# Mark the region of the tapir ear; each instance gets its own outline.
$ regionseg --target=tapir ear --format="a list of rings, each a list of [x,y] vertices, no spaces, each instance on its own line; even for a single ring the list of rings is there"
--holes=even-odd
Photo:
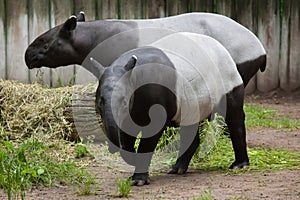
[[[80,22],[85,22],[85,13],[82,11],[81,10],[77,16],[77,21]]]
[[[103,66],[96,60],[92,57],[90,57],[90,60],[92,64],[95,68],[95,70],[91,70],[95,73],[93,73],[99,80],[103,74],[105,70],[105,67]]]
[[[77,24],[77,17],[73,15],[71,16],[70,16],[68,20],[63,24],[62,31],[68,32],[72,31],[76,28]]]
[[[134,54],[125,66],[125,68],[124,66],[125,70],[129,71],[130,70],[134,68],[136,64],[137,60],[137,58]]]

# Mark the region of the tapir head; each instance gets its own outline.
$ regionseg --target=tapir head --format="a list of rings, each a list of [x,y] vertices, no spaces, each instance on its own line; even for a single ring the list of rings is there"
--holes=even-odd
[[[81,64],[81,63],[88,52],[84,52],[85,48],[83,47],[84,45],[80,39],[78,32],[76,29],[77,25],[77,21],[84,21],[84,15],[81,11],[78,16],[78,19],[76,16],[72,16],[64,23],[55,27],[44,33],[37,38],[30,44],[25,53],[25,60],[26,64],[30,69],[35,68],[39,68],[43,66],[52,68],[74,64]]]
[[[121,78],[124,78],[124,74],[129,71],[135,66],[136,62],[136,58],[134,55],[127,63],[125,66],[116,66],[104,67],[92,58],[90,59],[93,65],[94,65],[99,69],[100,73],[99,84],[96,93],[96,106],[101,116],[102,121],[104,126],[104,131],[109,139],[110,145],[109,151],[112,153],[116,152],[118,148],[126,149],[126,147],[122,146],[122,141],[121,143],[123,131],[120,127],[122,123],[125,119],[124,116],[119,115],[118,112],[123,112],[124,109],[130,109],[130,98],[126,97],[126,89],[123,89],[129,85],[123,85],[123,81],[120,85]]]

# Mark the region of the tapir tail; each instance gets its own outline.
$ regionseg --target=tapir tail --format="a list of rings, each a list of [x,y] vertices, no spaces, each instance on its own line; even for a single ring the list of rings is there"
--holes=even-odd
[[[259,60],[259,65],[260,67],[259,68],[261,72],[264,72],[266,68],[267,58],[267,57],[268,56],[264,55],[260,57]]]
[[[260,68],[261,73],[262,72],[264,72],[266,68],[267,58],[266,54],[260,56],[254,60],[245,62],[241,64],[237,64],[237,68],[243,80],[244,86],[246,87],[251,78],[257,73]]]

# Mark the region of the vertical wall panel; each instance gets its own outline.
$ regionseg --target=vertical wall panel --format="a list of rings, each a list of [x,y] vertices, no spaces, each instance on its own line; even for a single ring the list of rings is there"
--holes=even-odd
[[[6,79],[6,49],[5,32],[5,19],[6,21],[5,14],[5,7],[4,0],[0,0],[0,79]]]
[[[256,33],[257,29],[256,24],[255,22],[257,18],[256,19],[257,13],[255,12],[256,8],[256,5],[254,5],[255,1],[253,0],[246,0],[242,1],[237,1],[237,8],[236,13],[237,21],[244,26],[254,33]],[[246,88],[246,92],[247,94],[252,93],[256,90],[256,76],[254,76],[250,81],[247,86]]]
[[[55,26],[64,23],[73,13],[73,1],[71,0],[63,0],[65,1],[59,0],[52,0],[51,3],[54,15],[54,24]],[[63,85],[68,85],[70,80],[74,77],[74,65],[69,65],[71,66],[56,68],[58,69],[52,69],[52,86],[59,86],[59,83],[61,80]]]
[[[91,20],[95,20],[96,18],[96,4],[94,0],[75,0],[75,12],[76,16],[80,11],[83,11],[85,13],[85,17],[86,21]],[[97,78],[91,73],[81,66],[77,65],[75,66],[76,76],[75,83],[78,84],[86,84],[97,81]]]
[[[85,14],[85,20],[87,21],[91,20],[95,20],[96,18],[96,9],[97,11],[96,5],[96,1],[94,0],[75,0],[74,5],[75,9],[75,13],[73,14],[77,15],[80,11],[83,11]]]
[[[289,86],[289,90],[292,91],[299,89],[300,89],[300,1],[298,0],[292,0],[291,14],[292,18],[291,17],[290,37],[290,58],[289,56],[290,63],[289,61],[290,67]]]
[[[165,0],[146,0],[144,1],[143,2],[143,18],[161,18],[166,16],[166,5]]]
[[[50,1],[48,0],[29,0],[28,3],[28,9],[29,7],[28,15],[28,19],[29,27],[28,31],[29,37],[29,43],[30,43],[37,37],[42,33],[50,29],[50,19],[49,6]],[[51,84],[51,76],[50,69],[44,67],[40,69],[31,69],[30,72],[30,81],[33,82],[33,81],[42,82],[50,86]]]
[[[188,5],[189,1],[187,0],[167,0],[167,15],[170,16],[176,15],[179,14],[186,13],[188,9]]]
[[[258,12],[259,16],[258,23],[258,35],[264,46],[267,52],[267,67],[265,72],[263,73],[258,72],[257,77],[257,87],[259,91],[266,92],[276,89],[279,85],[279,55],[280,49],[279,51],[280,45],[280,19],[279,0],[258,0]]]
[[[138,19],[142,18],[142,1],[138,0],[121,0],[120,3],[120,10],[121,8],[120,14],[121,14],[120,18],[125,19]]]
[[[256,8],[257,10],[256,0],[245,0],[241,1],[237,1],[236,8],[237,6],[236,13],[237,21],[256,34],[257,32],[257,15]]]
[[[28,45],[28,25],[27,6],[26,1],[22,0],[17,0],[13,1],[6,1],[7,7],[7,44],[9,44],[7,47],[7,79],[18,80],[28,84],[29,81],[29,72],[25,64],[24,57],[25,50]]]
[[[290,32],[291,15],[290,10],[291,12],[291,2],[289,1],[285,1],[282,12],[282,23],[281,42],[280,62],[279,65],[279,73],[280,87],[284,90],[289,90],[289,72],[290,68],[289,51],[290,51],[289,47],[290,39],[290,35],[289,30]]]
[[[217,6],[216,11],[217,9],[217,13],[227,16],[231,18],[235,19],[235,0],[217,0],[216,2]],[[244,4],[244,1],[243,2]]]
[[[190,10],[190,11],[199,12],[213,12],[214,9],[213,0],[190,0],[190,6],[189,4]]]
[[[100,19],[118,19],[119,16],[118,15],[119,10],[118,9],[118,0],[98,0],[98,10]]]

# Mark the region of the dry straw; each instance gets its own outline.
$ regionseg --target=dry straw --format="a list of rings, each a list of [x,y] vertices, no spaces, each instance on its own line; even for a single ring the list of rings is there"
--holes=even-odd
[[[20,139],[30,137],[33,135],[39,135],[48,134],[49,137],[58,139],[67,138],[72,134],[72,123],[67,120],[66,116],[64,116],[64,112],[67,106],[71,105],[72,95],[74,87],[50,88],[36,83],[30,84],[25,84],[14,81],[0,81],[0,125],[8,135],[9,139]]]

